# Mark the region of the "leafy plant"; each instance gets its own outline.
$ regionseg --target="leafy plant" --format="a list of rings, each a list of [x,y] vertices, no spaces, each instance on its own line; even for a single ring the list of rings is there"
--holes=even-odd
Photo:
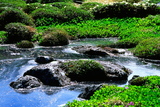
[[[159,88],[149,88],[141,86],[132,86],[118,87],[114,85],[108,86],[110,85],[106,85],[99,90],[97,90],[91,98],[90,100],[86,100],[80,101],[75,100],[72,102],[70,102],[66,105],[69,107],[83,107],[81,106],[88,107],[114,107],[128,107],[132,106],[136,107],[149,106],[159,106],[159,100],[160,102],[159,96],[160,98],[160,93]]]

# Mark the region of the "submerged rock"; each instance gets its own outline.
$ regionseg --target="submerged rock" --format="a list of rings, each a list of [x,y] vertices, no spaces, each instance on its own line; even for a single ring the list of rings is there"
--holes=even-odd
[[[31,76],[27,75],[23,77],[21,77],[17,80],[13,82],[10,83],[10,86],[15,89],[30,89],[35,88],[41,86],[41,84],[42,84],[38,78]]]
[[[58,63],[52,63],[48,64],[45,64],[34,67],[33,68],[29,70],[24,73],[24,77],[26,75],[30,75],[35,77],[39,79],[44,85],[57,86],[62,86],[69,85],[70,83],[70,79],[66,76],[64,71],[60,68],[58,67]]]

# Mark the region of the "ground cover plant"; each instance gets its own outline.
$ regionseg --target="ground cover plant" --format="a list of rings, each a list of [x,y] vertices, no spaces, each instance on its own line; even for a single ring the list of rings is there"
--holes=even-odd
[[[158,76],[146,76],[148,77],[143,77],[145,78],[147,82],[142,86],[129,85],[124,87],[120,87],[113,85],[104,85],[101,89],[96,91],[93,96],[91,96],[89,100],[80,101],[74,100],[73,102],[69,102],[67,105],[67,107],[147,107],[152,106],[156,107],[160,106],[160,91],[158,86],[160,85],[160,77]]]

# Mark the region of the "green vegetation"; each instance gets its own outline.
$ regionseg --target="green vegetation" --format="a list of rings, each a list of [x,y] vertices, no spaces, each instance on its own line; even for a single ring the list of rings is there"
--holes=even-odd
[[[21,10],[15,8],[5,7],[0,7],[0,22],[1,22],[0,26],[0,30],[4,30],[5,25],[11,23],[15,22],[19,22],[24,24],[34,26],[33,20],[30,16],[26,14]]]
[[[15,45],[19,48],[33,48],[34,47],[33,43],[27,40],[24,40],[20,42]]]
[[[31,40],[33,35],[34,35],[35,31],[35,29],[29,26],[27,26],[21,23],[10,23],[6,25],[5,28],[7,32],[7,38],[6,42],[9,43],[16,43],[21,41],[22,40],[29,40],[30,41]]]
[[[7,37],[7,32],[3,31],[0,31],[0,43],[4,43],[6,41]]]
[[[154,87],[156,86],[160,86],[160,77],[158,76],[147,76],[149,77],[144,77],[147,81],[145,85],[143,86],[135,86],[131,85],[123,87],[118,87],[113,85],[109,86],[110,85],[105,85],[104,87],[99,90],[96,91],[92,97],[88,100],[80,101],[74,100],[73,102],[69,102],[67,105],[67,107],[152,107],[152,106],[156,107],[160,106],[160,91],[159,87]],[[153,87],[150,87],[151,86]]]
[[[37,31],[36,32],[32,39],[34,41],[38,40],[41,45],[42,41],[42,33],[45,29],[52,28],[56,28],[65,30],[69,34],[70,38],[68,39],[87,38],[94,38],[101,37],[99,38],[108,37],[118,37],[120,40],[116,43],[108,45],[112,47],[128,48],[132,48],[136,47],[135,55],[139,57],[143,57],[150,58],[154,59],[159,53],[159,49],[158,45],[154,46],[153,47],[154,43],[150,46],[148,50],[144,50],[137,49],[139,45],[138,44],[145,39],[148,41],[150,41],[146,39],[158,37],[160,36],[160,8],[158,5],[151,3],[155,1],[153,0],[149,2],[147,1],[139,2],[136,0],[129,0],[129,2],[133,2],[135,3],[120,2],[109,4],[104,4],[96,2],[92,2],[84,3],[80,5],[76,5],[69,0],[28,0],[22,1],[24,0],[0,0],[0,23],[1,21],[0,30],[2,31],[6,31],[5,26],[10,23],[18,23],[16,22],[22,23],[26,25],[32,26],[36,26]],[[1,44],[10,36],[5,35],[1,36]],[[146,54],[141,55],[138,52],[138,51]],[[17,6],[16,4],[20,4],[22,6]],[[143,46],[144,47],[147,45]]]
[[[136,47],[134,51],[134,55],[142,58],[147,58],[151,59],[149,58],[156,59],[160,59],[160,37],[157,37],[153,38],[145,39],[139,43]]]
[[[93,60],[78,60],[74,61],[71,61],[63,63],[62,62],[61,68],[65,69],[66,73],[67,76],[71,78],[71,80],[81,81],[85,81],[100,80],[98,81],[102,80],[106,80],[106,77],[103,71],[104,71],[104,67],[99,63]]]
[[[43,32],[41,36],[42,36],[39,42],[39,45],[46,46],[55,46],[68,45],[69,43],[68,37],[69,37],[68,33],[64,30],[55,28],[51,28],[47,29]]]
[[[0,3],[1,7],[4,6],[2,7],[7,6],[9,7],[10,5],[12,8],[12,6],[20,9],[21,8],[25,6],[26,4],[27,3],[23,0],[0,0]]]

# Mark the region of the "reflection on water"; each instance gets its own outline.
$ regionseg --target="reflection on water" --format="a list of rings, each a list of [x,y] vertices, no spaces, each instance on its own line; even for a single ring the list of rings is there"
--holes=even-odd
[[[8,46],[0,46],[0,100],[0,107],[59,107],[63,105],[67,102],[76,99],[80,92],[81,91],[72,91],[64,88],[58,89],[53,87],[51,88],[40,88],[28,94],[22,94],[18,93],[15,91],[9,86],[10,82],[14,81],[18,78],[23,75],[23,73],[33,67],[39,65],[33,60],[38,56],[44,55],[46,56],[50,56],[54,58],[59,60],[68,59],[78,59],[82,58],[99,60],[108,61],[114,62],[124,66],[132,70],[133,74],[130,75],[128,79],[131,79],[133,75],[147,76],[150,75],[159,75],[160,77],[160,66],[150,63],[144,63],[137,58],[134,57],[130,54],[124,55],[126,54],[121,54],[120,57],[92,57],[80,54],[71,49],[71,47],[75,46],[84,45],[93,45],[94,43],[99,44],[104,40],[100,39],[100,40],[97,39],[93,40],[86,40],[71,42],[70,46],[58,47],[37,47],[33,49],[19,50],[15,48],[12,49]]]

